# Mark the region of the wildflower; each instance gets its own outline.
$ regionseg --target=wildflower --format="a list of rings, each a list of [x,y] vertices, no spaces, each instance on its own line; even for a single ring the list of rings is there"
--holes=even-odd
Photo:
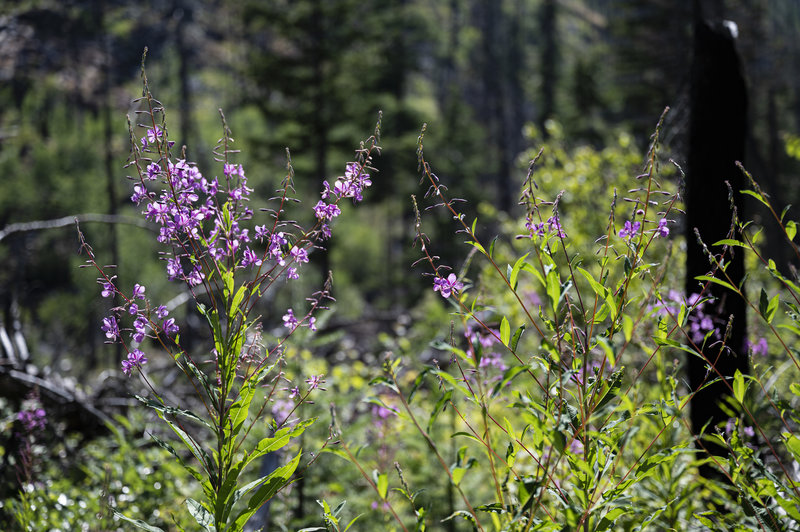
[[[308,263],[309,261],[307,249],[296,246],[290,250],[291,257],[292,256],[296,262],[301,263]]]
[[[23,426],[26,431],[30,433],[35,431],[44,429],[46,422],[46,412],[42,407],[33,409],[20,411],[17,415],[17,418]]]
[[[161,306],[157,307],[155,311],[158,318],[162,320],[168,316],[169,312],[165,305],[159,305]]]
[[[331,231],[329,225],[325,223],[323,223],[320,228],[320,231],[321,239],[326,240],[324,239],[329,239],[331,236]]]
[[[111,316],[103,319],[103,324],[101,328],[105,333],[107,338],[112,341],[116,339],[119,333],[118,325],[115,316]]]
[[[637,221],[632,224],[630,221],[626,221],[624,227],[618,233],[620,238],[624,238],[631,239],[637,234],[641,227],[641,222]]]
[[[256,253],[249,248],[245,248],[241,264],[242,267],[253,266],[261,266],[262,262]]]
[[[139,316],[134,322],[134,332],[132,335],[133,340],[138,343],[141,343],[144,339],[146,335],[146,331],[149,324],[146,318]]]
[[[193,269],[190,274],[186,279],[187,283],[191,286],[196,286],[202,283],[205,278],[205,274],[203,274],[201,268],[198,263]]]
[[[283,256],[282,246],[286,245],[288,242],[283,233],[279,232],[271,235],[270,240],[269,249],[268,247],[269,254],[279,265],[283,266],[285,263]]]
[[[147,178],[150,180],[155,180],[162,170],[159,164],[154,162],[147,166]]]
[[[289,267],[287,270],[287,279],[291,280],[295,280],[299,278],[299,275],[296,267]]]
[[[263,241],[263,239],[269,237],[269,233],[267,229],[266,225],[256,225],[254,229],[255,229],[255,236],[260,240],[258,241]]]
[[[145,299],[145,295],[144,294],[146,289],[143,285],[135,284],[133,291],[133,298],[136,299],[140,299],[144,300]]]
[[[163,136],[163,131],[158,125],[153,128],[147,130],[145,137],[142,137],[141,142],[143,148],[147,148],[149,144],[155,143],[158,138]]]
[[[565,238],[566,234],[563,229],[557,216],[552,216],[546,221],[539,223],[534,222],[529,213],[525,226],[528,231],[531,238],[534,236],[544,236],[549,232],[553,232],[560,238]]]
[[[147,189],[141,184],[135,184],[134,187],[134,192],[131,197],[131,200],[133,203],[140,204],[142,200],[148,197]]]
[[[108,298],[113,296],[115,292],[115,288],[113,284],[109,282],[104,282],[103,284],[103,288],[101,292],[101,296],[105,298]]]
[[[168,278],[170,281],[183,276],[183,272],[179,258],[172,257],[167,259],[167,270]]]
[[[314,206],[314,211],[317,218],[322,221],[330,220],[340,215],[341,211],[336,204],[327,204],[321,200]]]
[[[288,329],[293,330],[297,327],[299,323],[297,319],[294,315],[292,309],[288,309],[286,314],[282,318],[284,324]]]
[[[135,349],[127,354],[127,359],[121,362],[123,373],[129,376],[135,368],[141,369],[142,366],[147,363],[148,360],[143,352],[138,349]]]
[[[163,323],[162,328],[166,335],[171,335],[179,333],[179,327],[175,322],[175,318],[168,318]]]
[[[661,237],[667,237],[669,234],[669,229],[667,226],[668,221],[666,218],[662,218],[659,222],[656,231],[656,236]]]
[[[305,381],[309,386],[309,392],[318,388],[320,384],[324,382],[322,379],[322,375],[314,375],[310,377]]]
[[[453,291],[460,291],[464,286],[462,282],[458,281],[456,275],[451,273],[446,279],[438,277],[434,280],[434,291],[439,291],[443,298],[449,298]]]
[[[312,317],[309,318],[308,327],[311,331],[317,331],[316,324],[316,318],[312,316]]]

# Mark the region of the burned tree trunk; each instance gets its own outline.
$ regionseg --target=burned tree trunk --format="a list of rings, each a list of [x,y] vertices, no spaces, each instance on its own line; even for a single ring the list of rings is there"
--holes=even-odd
[[[695,26],[694,47],[691,75],[691,109],[686,194],[687,238],[687,274],[685,287],[688,299],[701,292],[702,284],[694,278],[710,273],[713,267],[697,238],[695,229],[714,255],[721,257],[724,248],[711,244],[731,236],[732,216],[728,185],[734,190],[733,200],[738,216],[742,217],[742,198],[738,192],[744,187],[742,172],[736,167],[736,161],[744,162],[747,103],[747,92],[732,31],[728,26],[713,27],[706,22],[698,21]],[[704,341],[696,335],[695,344],[702,349],[703,358],[688,356],[688,379],[694,395],[690,403],[692,431],[696,436],[706,427],[708,432],[729,417],[720,407],[720,402],[730,395],[730,385],[722,380],[731,378],[737,369],[744,373],[748,372],[748,362],[744,345],[746,336],[746,303],[733,292],[715,284],[710,284],[702,295],[714,298],[703,305],[702,312],[711,319],[716,330]],[[744,277],[744,258],[740,250],[728,249],[724,258],[728,265],[725,272],[737,287]],[[723,447],[703,441],[702,446],[715,456],[724,453]],[[701,467],[701,474],[706,477],[713,475],[711,466]]]

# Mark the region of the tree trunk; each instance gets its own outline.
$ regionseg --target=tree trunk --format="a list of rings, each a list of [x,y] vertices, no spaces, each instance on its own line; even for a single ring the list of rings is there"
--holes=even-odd
[[[734,205],[739,217],[743,216],[741,190],[744,186],[744,177],[734,163],[744,161],[747,103],[747,94],[739,57],[731,34],[726,27],[713,27],[699,19],[695,27],[693,61],[691,71],[691,108],[686,195],[687,266],[686,289],[687,297],[699,293],[702,286],[694,277],[710,273],[712,267],[695,235],[696,228],[710,251],[719,257],[723,247],[710,245],[730,235],[732,215],[726,181],[733,188]],[[703,312],[713,318],[721,339],[725,336],[727,323],[732,324],[723,346],[712,338],[708,338],[702,351],[704,359],[696,356],[688,356],[688,379],[694,395],[690,403],[693,434],[713,432],[718,424],[727,420],[728,416],[720,407],[720,402],[730,395],[729,386],[721,378],[730,379],[737,369],[746,374],[749,366],[744,345],[746,334],[746,306],[742,298],[716,284],[710,284],[704,294],[715,299],[705,304]],[[744,257],[739,249],[728,249],[725,259],[729,264],[726,271],[733,285],[739,285],[744,276]],[[703,441],[702,445],[713,455],[722,455],[726,451],[722,446]],[[703,466],[700,473],[707,478],[714,475],[712,466]]]

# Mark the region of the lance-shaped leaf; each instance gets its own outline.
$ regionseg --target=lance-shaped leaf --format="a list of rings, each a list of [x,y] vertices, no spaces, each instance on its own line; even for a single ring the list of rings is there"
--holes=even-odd
[[[238,514],[234,522],[235,529],[241,528],[262,505],[273,497],[277,492],[288,484],[298,465],[301,456],[299,453],[287,464],[274,470],[272,473],[242,488],[242,493],[238,496],[240,497],[251,490],[253,486],[260,484],[260,486],[249,500],[246,508]]]

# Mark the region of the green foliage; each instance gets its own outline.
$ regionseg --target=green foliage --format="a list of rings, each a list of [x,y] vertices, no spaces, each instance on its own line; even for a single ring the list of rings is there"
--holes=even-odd
[[[173,530],[176,525],[186,529],[190,524],[183,515],[175,510],[190,491],[180,467],[170,459],[168,454],[143,433],[146,419],[134,412],[129,418],[118,417],[109,428],[111,434],[81,445],[74,435],[67,435],[63,440],[47,440],[48,448],[38,458],[39,468],[33,483],[23,485],[20,498],[10,498],[2,501],[2,517],[3,529],[24,531],[85,529],[92,530],[126,530],[115,516],[113,511],[132,512],[143,517],[155,526]],[[14,513],[24,516],[23,520],[13,517]]]

